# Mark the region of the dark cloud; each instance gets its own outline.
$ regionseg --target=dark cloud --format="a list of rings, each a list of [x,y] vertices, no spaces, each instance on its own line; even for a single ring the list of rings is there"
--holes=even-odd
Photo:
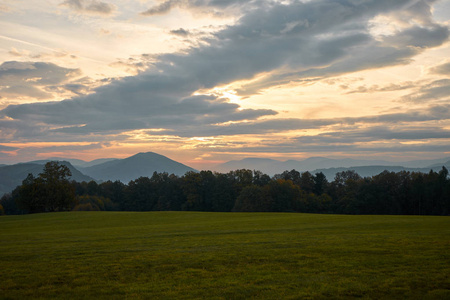
[[[19,149],[15,147],[12,147],[8,146],[0,145],[0,151],[13,151]]]
[[[176,30],[171,30],[170,32],[171,34],[183,37],[186,37],[190,35],[190,32],[188,30],[181,28]]]
[[[297,141],[303,144],[314,144],[321,145],[326,144],[330,145],[356,143],[364,143],[378,141],[389,141],[393,140],[408,141],[415,141],[435,139],[450,139],[450,131],[440,127],[420,128],[414,128],[398,126],[393,127],[389,126],[373,126],[373,127],[358,129],[350,129],[339,131],[331,131],[313,136],[305,136],[297,138]]]
[[[394,35],[388,36],[384,38],[384,42],[385,42],[396,47],[412,47],[425,48],[438,46],[444,43],[448,39],[449,35],[449,29],[445,26],[437,25],[433,25],[433,26],[426,28],[418,26],[415,26],[402,31]]]
[[[240,23],[216,34],[223,39],[243,44],[241,50],[252,54],[252,60],[264,61],[271,70],[278,70],[270,75],[243,87],[240,91],[240,95],[249,95],[267,87],[315,78],[320,79],[324,77],[341,75],[345,73],[393,65],[406,64],[410,62],[412,57],[420,53],[425,48],[440,45],[448,39],[449,33],[447,28],[436,24],[432,24],[425,28],[414,26],[397,32],[395,36],[387,37],[383,40],[378,40],[371,36],[368,30],[368,21],[377,14],[385,13],[389,9],[394,10],[408,5],[412,1],[398,1],[387,3],[387,1],[366,1],[364,5],[354,5],[349,1],[313,1],[305,3],[296,2],[290,5],[274,5],[270,10],[266,9],[255,10],[242,18]],[[227,50],[226,45],[221,45],[224,53],[236,46],[232,45]],[[397,38],[402,38],[402,47],[398,46]]]
[[[180,0],[169,0],[153,7],[142,13],[142,15],[150,16],[155,15],[159,15],[168,13],[172,8],[180,5],[180,4],[184,2]]]
[[[105,15],[109,15],[113,14],[116,10],[116,6],[108,3],[95,0],[66,0],[59,5],[66,6],[79,13],[90,14]]]
[[[238,105],[216,97],[203,95],[193,96],[179,100],[175,95],[159,95],[157,89],[153,89],[154,95],[140,88],[140,93],[127,93],[120,89],[113,91],[110,86],[106,89],[99,88],[96,95],[54,103],[29,104],[26,109],[19,105],[11,105],[3,111],[13,119],[33,121],[36,117],[45,123],[64,127],[55,131],[71,133],[108,132],[118,130],[129,130],[145,128],[181,128],[188,125],[200,127],[220,122],[249,120],[256,119],[262,116],[277,114],[271,110],[256,110],[248,109],[240,110]],[[128,97],[126,102],[121,102],[121,95]],[[107,90],[110,97],[106,97],[102,90]],[[156,85],[165,83],[160,81],[154,84]],[[97,98],[96,101],[90,101],[92,97]],[[115,83],[120,87],[123,82]],[[121,105],[122,109],[118,109],[117,105]],[[149,91],[152,91],[152,87],[148,86]],[[70,110],[70,114],[64,113]]]
[[[79,69],[71,69],[60,67],[52,63],[38,62],[28,62],[8,61],[0,65],[0,83],[2,86],[7,85],[14,85],[17,81],[26,82],[33,82],[40,85],[54,84],[58,84],[67,80],[68,78],[80,75]]]
[[[402,97],[403,101],[421,103],[432,101],[438,101],[442,102],[446,101],[450,99],[450,79],[439,79],[441,80],[436,80],[430,83],[420,86],[417,90],[412,93]]]
[[[194,11],[198,13],[203,13],[218,16],[222,16],[226,14],[235,13],[256,5],[264,5],[264,3],[271,1],[264,0],[260,0],[256,1],[252,0],[193,0],[195,1],[187,0],[166,0],[158,4],[141,13],[142,15],[147,16],[161,15],[169,13],[173,9],[177,7]]]
[[[219,152],[223,151],[228,152],[279,152],[283,153],[296,152],[335,152],[345,151],[346,153],[365,152],[371,152],[375,153],[384,152],[447,152],[450,139],[450,130],[443,127],[429,126],[431,127],[412,127],[408,125],[377,125],[367,127],[367,123],[363,128],[349,127],[336,128],[320,134],[310,136],[288,137],[274,137],[266,136],[265,141],[255,144],[248,144],[239,142],[235,143],[215,143],[198,145],[199,148],[210,148],[211,151]]]
[[[346,154],[365,154],[372,153],[376,154],[383,153],[395,153],[399,154],[404,153],[410,153],[443,152],[448,152],[448,143],[438,144],[411,144],[407,145],[401,144],[367,145],[350,144],[332,145],[323,144],[317,145],[308,145],[296,142],[276,143],[275,142],[271,144],[269,143],[263,146],[252,146],[228,144],[222,148],[212,144],[210,145],[206,144],[197,146],[198,149],[207,149],[214,152],[239,153],[323,153],[337,153],[342,152]]]
[[[442,75],[450,75],[450,62],[443,64],[435,67],[431,69],[431,73]]]
[[[391,84],[384,86],[372,85],[374,86],[360,86],[357,88],[346,92],[346,94],[361,93],[368,93],[381,92],[405,90],[409,89],[413,91],[402,97],[401,100],[406,102],[425,103],[432,101],[437,102],[444,102],[448,100],[450,96],[450,79],[438,79],[440,80],[428,81],[421,80],[416,82],[405,82],[397,84]],[[445,71],[446,65],[441,65],[439,70]]]
[[[79,137],[90,133],[107,134],[136,129],[162,129],[161,134],[176,135],[185,137],[265,133],[314,128],[343,123],[347,124],[387,122],[415,122],[426,120],[448,119],[448,106],[442,107],[439,112],[430,110],[356,118],[328,119],[319,120],[275,119],[276,112],[272,110],[256,109],[242,109],[237,105],[215,95],[199,94],[200,90],[228,84],[238,80],[252,79],[261,74],[266,74],[263,79],[255,81],[253,86],[244,86],[242,90],[251,95],[261,89],[291,82],[309,81],[356,71],[407,63],[425,48],[439,45],[448,39],[448,30],[444,27],[429,22],[422,26],[412,25],[394,34],[402,41],[389,38],[377,39],[370,34],[370,20],[381,14],[397,13],[417,2],[410,0],[344,0],[340,1],[320,0],[305,2],[293,1],[287,4],[269,1],[260,2],[228,1],[169,1],[156,6],[149,14],[168,11],[175,6],[188,5],[195,7],[231,7],[238,4],[253,5],[250,9],[242,9],[243,15],[237,22],[203,39],[203,43],[182,53],[163,54],[155,57],[148,69],[133,77],[127,77],[96,89],[95,93],[59,102],[19,105],[12,105],[0,112],[0,116],[39,126],[41,134],[57,135],[64,133]],[[76,7],[86,8],[86,1],[65,1]],[[18,123],[10,122],[11,130]],[[435,88],[433,95],[437,95],[439,91]],[[16,136],[24,132],[16,130]],[[77,86],[67,87],[76,90]]]
[[[18,150],[18,154],[22,155],[30,153],[31,154],[36,154],[36,152],[41,153],[63,152],[66,151],[81,151],[86,150],[99,149],[103,148],[103,143],[90,143],[92,144],[80,145],[70,145],[58,146],[36,147],[29,147],[22,149]]]
[[[431,5],[438,0],[419,0],[417,1],[412,1],[403,7],[402,11],[395,12],[390,15],[397,19],[396,20],[401,22],[405,24],[410,24],[411,22],[420,24],[422,26],[434,25],[433,19],[433,15]]]
[[[25,96],[40,99],[47,99],[52,98],[52,94],[45,91],[45,86],[56,85],[61,85],[82,74],[79,69],[72,69],[60,67],[52,63],[36,62],[28,62],[8,61],[0,65],[0,96],[8,98],[21,97]]]
[[[189,137],[198,136],[202,137],[217,136],[227,136],[253,134],[262,134],[313,129],[323,129],[332,126],[343,126],[348,130],[349,126],[354,126],[357,128],[375,124],[389,124],[399,126],[403,124],[409,125],[420,122],[450,120],[450,105],[442,105],[432,106],[427,109],[413,110],[403,113],[381,114],[383,115],[357,117],[326,119],[279,119],[257,120],[243,123],[215,124],[200,126],[185,126],[181,128],[168,130],[164,130],[150,133],[153,135],[175,135],[183,137]],[[414,131],[411,131],[407,134],[413,135]]]

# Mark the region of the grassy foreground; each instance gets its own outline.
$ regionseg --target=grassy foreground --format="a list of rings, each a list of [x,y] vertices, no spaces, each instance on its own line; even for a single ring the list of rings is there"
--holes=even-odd
[[[109,299],[189,299],[193,298],[216,299],[300,299],[343,298],[450,299],[450,217],[395,216],[359,216],[259,213],[121,212],[72,212],[0,217],[0,299],[53,298],[63,299],[84,298]]]

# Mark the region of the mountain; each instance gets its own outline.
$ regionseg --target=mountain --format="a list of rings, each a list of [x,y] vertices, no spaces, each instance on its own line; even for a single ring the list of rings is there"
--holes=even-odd
[[[78,159],[65,158],[57,157],[52,157],[54,158],[50,158],[39,160],[29,161],[28,163],[44,165],[45,164],[48,162],[53,161],[64,162],[68,162],[73,166],[75,166],[86,163],[85,161]]]
[[[111,181],[119,180],[125,183],[143,176],[151,177],[155,171],[159,173],[166,172],[170,174],[183,175],[189,171],[196,171],[194,169],[163,156],[152,152],[146,153],[139,153],[128,158],[109,161],[86,168],[79,168],[82,172],[98,180],[113,180]]]
[[[438,166],[442,167],[445,163],[446,164],[448,165],[450,161],[450,157],[446,157],[446,158],[435,159],[423,160],[418,160],[408,161],[404,163],[400,163],[400,165],[402,165],[406,167],[417,168],[429,168],[433,166],[435,167]]]
[[[255,158],[246,158],[242,160],[235,160],[224,163],[214,167],[214,171],[225,173],[236,170],[245,168],[246,169],[255,170],[259,170],[265,173],[265,170],[270,170],[274,166],[281,162],[276,160],[271,159]]]
[[[66,158],[55,157],[53,158],[47,158],[49,159],[31,161],[28,163],[44,164],[50,161],[66,161],[70,163],[73,166],[77,168],[82,167],[88,167],[117,159],[113,158],[106,158],[98,159],[90,161],[86,161],[78,159]]]
[[[284,161],[262,158],[247,158],[240,160],[227,162],[212,168],[216,171],[221,172],[227,172],[238,169],[245,169],[258,170],[271,176],[294,169],[300,172],[304,172],[308,171],[314,174],[317,170],[322,171],[331,168],[345,170],[349,168],[354,168],[359,167],[360,172],[363,172],[364,176],[370,176],[364,174],[372,174],[376,170],[381,170],[378,174],[386,169],[391,170],[419,170],[429,172],[431,168],[435,171],[439,171],[443,165],[450,167],[450,158],[445,158],[429,160],[419,160],[400,162],[393,162],[382,160],[364,160],[347,158],[343,159],[334,159],[322,157],[311,157],[304,160],[290,160]],[[341,171],[330,170],[327,174],[333,174]],[[334,178],[334,175],[331,177],[327,176],[328,180]],[[364,167],[375,167],[365,169]]]
[[[96,159],[91,161],[80,163],[82,164],[74,164],[75,167],[78,167],[85,168],[93,166],[107,162],[117,160],[116,158],[103,158],[101,159]]]
[[[433,169],[438,168],[442,168],[444,166],[448,169],[450,169],[450,160],[447,161],[443,163],[436,163],[432,165],[428,166],[428,168],[432,168]]]
[[[281,173],[285,171],[294,169],[300,172],[312,171],[316,169],[359,166],[376,165],[386,165],[395,164],[390,162],[381,160],[367,160],[345,159],[333,159],[322,157],[311,157],[304,160],[292,160],[282,161],[270,159],[254,158],[246,158],[242,160],[226,162],[215,167],[214,170],[221,172],[227,172],[238,169],[244,169],[259,170],[271,176]]]
[[[22,182],[30,172],[36,177],[43,172],[44,164],[36,163],[18,163],[20,164],[10,165],[0,167],[0,195],[10,192],[18,186],[22,184]],[[94,179],[83,174],[69,163],[70,162],[64,161],[60,162],[60,163],[67,166],[70,170],[72,174],[69,180],[82,181],[86,181],[88,182]]]
[[[345,168],[341,167],[339,168],[335,168],[317,169],[311,172],[313,174],[321,172],[325,175],[328,181],[333,181],[335,177],[336,173],[352,170],[359,174],[362,177],[371,177],[379,174],[384,171],[395,172],[395,173],[403,171],[428,173],[430,170],[430,168],[407,168],[400,166],[359,166],[357,167],[351,167]],[[437,173],[440,169],[440,168],[438,169],[434,169]]]

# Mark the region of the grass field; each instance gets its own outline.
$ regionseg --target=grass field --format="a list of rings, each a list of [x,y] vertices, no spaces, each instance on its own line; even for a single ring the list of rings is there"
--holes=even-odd
[[[165,212],[134,213],[130,212],[72,212],[0,217],[0,299],[52,298],[139,299],[263,299],[346,299],[350,298],[383,299],[450,299],[450,217],[394,216],[360,216],[266,213],[211,213]]]

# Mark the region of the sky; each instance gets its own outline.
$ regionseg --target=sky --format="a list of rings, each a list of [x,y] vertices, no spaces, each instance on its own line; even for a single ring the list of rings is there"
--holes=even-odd
[[[283,160],[313,157],[376,159],[399,161],[450,157],[450,0],[169,0],[0,0],[0,163],[8,164],[52,157],[78,158],[88,161],[99,158],[124,158],[140,152],[156,152],[198,169],[206,169],[223,162],[250,157],[269,158]]]

